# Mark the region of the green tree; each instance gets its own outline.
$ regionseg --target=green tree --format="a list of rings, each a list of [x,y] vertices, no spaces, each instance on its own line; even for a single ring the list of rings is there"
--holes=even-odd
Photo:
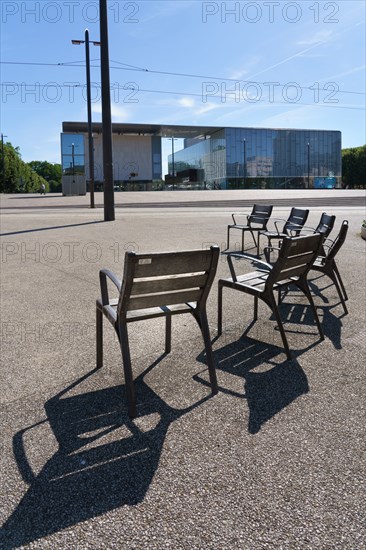
[[[345,186],[351,188],[358,187],[366,187],[366,145],[364,145],[359,147],[346,149],[342,150],[342,178]]]
[[[39,192],[39,191],[43,182],[45,184],[47,191],[49,187],[46,179],[37,174],[31,167],[21,159],[19,147],[13,147],[11,143],[1,143],[1,155],[0,192],[11,193],[18,193]]]
[[[62,186],[62,169],[61,164],[56,164],[50,163],[46,161],[32,161],[28,163],[28,164],[35,173],[42,177],[48,182],[49,190],[51,192],[61,192]]]

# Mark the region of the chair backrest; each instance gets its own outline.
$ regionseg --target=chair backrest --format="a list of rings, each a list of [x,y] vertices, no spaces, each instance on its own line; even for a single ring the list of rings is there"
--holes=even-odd
[[[290,236],[292,232],[297,236],[301,231],[301,229],[305,224],[308,217],[309,211],[308,209],[301,209],[293,207],[282,231]]]
[[[117,311],[118,315],[125,316],[130,311],[154,307],[160,307],[191,302],[197,302],[197,306],[204,305],[216,273],[219,255],[219,246],[212,246],[208,249],[174,252],[152,253],[142,253],[126,252],[125,256],[124,273]]]
[[[297,277],[301,278],[306,276],[317,257],[323,241],[323,236],[319,233],[315,233],[307,236],[289,237],[285,237],[280,248],[278,258],[273,267],[268,277],[266,285],[273,286],[273,284],[283,281],[293,277]]]
[[[320,220],[317,227],[315,228],[315,232],[321,233],[322,234],[324,238],[328,237],[333,228],[335,222],[336,216],[334,215],[329,215],[324,212],[321,216]]]
[[[348,229],[348,221],[344,220],[342,223],[341,227],[337,236],[330,247],[326,256],[326,261],[333,261],[335,257],[344,243],[347,235]]]
[[[250,227],[255,226],[252,228],[266,230],[267,224],[270,217],[273,209],[273,205],[259,205],[255,204],[250,215],[248,217],[248,223]]]

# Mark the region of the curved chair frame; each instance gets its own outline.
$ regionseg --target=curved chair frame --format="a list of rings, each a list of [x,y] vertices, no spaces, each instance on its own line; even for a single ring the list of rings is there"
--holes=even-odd
[[[341,248],[345,242],[349,226],[347,220],[344,220],[337,236],[333,241],[329,239],[324,242],[322,247],[320,256],[318,256],[311,269],[327,275],[331,280],[335,286],[345,313],[347,314],[348,312],[345,301],[349,299],[348,298],[341,276],[336,263],[335,258]]]

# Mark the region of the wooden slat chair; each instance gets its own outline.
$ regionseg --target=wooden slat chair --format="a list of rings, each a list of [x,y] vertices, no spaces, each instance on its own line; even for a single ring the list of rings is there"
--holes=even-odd
[[[254,297],[254,323],[258,317],[258,299],[263,300],[271,309],[276,319],[288,360],[291,359],[291,355],[274,293],[293,284],[303,292],[310,303],[319,332],[321,340],[325,338],[314,304],[307,281],[308,273],[319,253],[323,237],[319,234],[296,237],[284,237],[277,260],[273,265],[260,260],[255,260],[251,257],[239,254],[232,254],[227,257],[232,278],[219,279],[218,284],[219,289],[218,302],[218,334],[222,334],[222,296],[224,287],[240,291],[250,295]],[[233,257],[249,259],[259,266],[259,270],[237,276],[232,261]]]
[[[260,205],[254,204],[251,214],[239,213],[232,213],[233,224],[228,225],[227,232],[227,251],[229,248],[230,230],[235,229],[242,231],[242,253],[244,250],[244,236],[246,232],[250,232],[257,250],[257,254],[259,255],[259,232],[267,230],[267,225],[273,209],[273,205]],[[245,217],[247,223],[239,223],[239,219]],[[255,232],[257,235],[257,241],[255,237]]]
[[[345,302],[348,298],[343,282],[336,263],[335,258],[345,241],[348,230],[348,221],[344,220],[337,236],[335,240],[328,239],[323,242],[323,246],[311,269],[327,275],[331,280],[335,286],[337,291],[345,313],[347,314],[348,312]]]
[[[131,364],[127,324],[132,322],[164,316],[166,320],[165,337],[165,353],[171,352],[171,316],[181,314],[192,314],[200,327],[204,341],[212,393],[216,394],[218,390],[205,304],[216,273],[219,255],[219,246],[212,246],[206,250],[199,250],[145,254],[126,252],[125,257],[123,281],[121,282],[112,272],[104,269],[100,271],[101,298],[96,301],[97,320],[97,367],[103,367],[103,316],[106,316],[114,327],[120,342],[125,378],[128,409],[128,413],[131,418],[136,417],[136,399]],[[110,300],[108,290],[107,279],[113,282],[119,292],[119,299]]]

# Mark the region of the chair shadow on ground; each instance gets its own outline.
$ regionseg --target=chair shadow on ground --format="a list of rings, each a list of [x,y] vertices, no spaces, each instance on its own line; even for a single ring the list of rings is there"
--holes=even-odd
[[[284,348],[247,336],[255,323],[250,323],[238,339],[222,346],[214,351],[214,356],[217,370],[242,378],[244,383],[243,394],[223,386],[219,379],[219,391],[247,401],[249,410],[248,427],[249,434],[257,434],[265,423],[299,397],[309,392],[309,387],[307,377],[298,360],[301,355],[320,344],[315,324],[311,310],[308,305],[289,303],[283,302],[280,307],[281,315],[288,337],[293,359],[279,362],[278,356],[284,353]],[[342,326],[341,318],[344,314],[337,316],[332,311],[339,303],[327,306],[317,307],[323,327],[325,337],[329,339],[337,350],[342,348],[341,340]],[[303,348],[291,349],[291,333],[297,334],[301,340],[309,336],[314,336],[313,342]],[[329,303],[322,293],[324,289],[319,289],[316,285],[312,285],[312,290],[316,296],[321,296],[324,302]],[[208,382],[198,375],[194,379],[208,386]],[[222,337],[214,337],[218,344],[225,339],[225,330]],[[197,359],[204,361],[204,356],[202,352]],[[256,322],[259,332],[261,319]],[[286,323],[291,323],[292,329],[288,327]],[[279,327],[275,327],[276,333]],[[274,316],[270,317],[274,321]]]
[[[259,432],[265,422],[269,420],[300,396],[307,393],[309,389],[308,380],[297,360],[278,362],[277,357],[283,353],[283,348],[262,342],[243,335],[238,339],[214,351],[215,360],[218,372],[219,386],[219,391],[240,399],[246,400],[249,409],[248,426],[248,432],[254,435]],[[220,371],[241,378],[243,382],[243,392],[235,391],[223,385]],[[198,375],[193,378],[207,386],[208,382]],[[203,355],[199,355],[199,359],[203,359]]]
[[[58,451],[48,459],[39,475],[35,475],[27,457],[24,441],[25,433],[41,423],[35,424],[20,431],[13,437],[13,449],[16,462],[23,479],[29,485],[29,489],[4,525],[0,539],[0,548],[16,548],[124,505],[135,505],[143,501],[157,469],[165,437],[171,423],[209,399],[211,394],[181,411],[170,407],[144,382],[143,377],[162,359],[163,355],[136,379],[136,389],[140,405],[137,418],[132,422],[127,415],[124,385],[68,396],[69,391],[75,392],[84,381],[90,382],[97,369],[88,373],[45,403],[47,419],[59,446]]]

